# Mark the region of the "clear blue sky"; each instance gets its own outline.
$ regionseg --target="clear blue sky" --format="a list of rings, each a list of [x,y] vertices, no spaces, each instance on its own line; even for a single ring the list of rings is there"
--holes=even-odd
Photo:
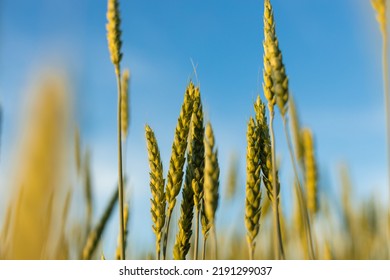
[[[205,0],[149,1],[121,0],[120,7],[122,16],[123,66],[131,69],[131,122],[128,149],[127,169],[132,187],[133,214],[132,223],[144,225],[144,235],[139,236],[134,232],[132,238],[137,241],[153,238],[150,228],[148,170],[144,128],[146,122],[154,129],[158,139],[166,173],[173,134],[187,82],[194,77],[191,60],[196,64],[206,116],[213,124],[221,162],[221,185],[224,185],[228,160],[232,151],[240,155],[241,191],[245,188],[245,136],[248,117],[253,114],[252,104],[258,93],[263,97],[261,89],[262,54],[262,22],[263,0]],[[299,0],[291,1],[273,0],[277,32],[292,92],[295,97],[302,123],[314,130],[323,187],[338,193],[337,169],[340,162],[346,162],[350,167],[356,192],[361,195],[383,192],[387,194],[384,121],[381,64],[381,36],[369,0]],[[23,92],[34,73],[43,66],[53,64],[66,68],[72,81],[76,103],[75,116],[80,125],[83,143],[92,147],[93,176],[98,213],[114,187],[116,178],[116,88],[114,72],[109,57],[106,40],[106,1],[100,0],[1,0],[0,8],[0,99],[4,112],[4,126],[2,138],[2,154],[6,158],[15,134],[13,119],[20,115]],[[281,179],[288,184],[293,177],[281,127],[281,119],[277,117],[277,147],[282,166]],[[1,164],[3,171],[7,160],[3,158]],[[287,198],[291,196],[290,190],[285,190]]]

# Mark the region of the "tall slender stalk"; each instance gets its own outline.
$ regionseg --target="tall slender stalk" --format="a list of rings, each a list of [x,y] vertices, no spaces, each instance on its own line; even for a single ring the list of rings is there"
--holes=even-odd
[[[195,212],[196,218],[195,235],[194,251],[194,255],[193,259],[196,260],[198,259],[198,253],[199,241],[199,237],[200,219],[200,212],[197,208]]]
[[[384,102],[386,130],[386,141],[387,165],[388,173],[387,171],[388,181],[388,204],[389,202],[388,211],[388,228],[387,232],[388,236],[387,241],[388,239],[388,254],[390,257],[390,170],[389,172],[390,166],[390,117],[389,82],[388,75],[389,77],[388,64],[388,51],[387,20],[387,0],[371,0],[372,5],[377,14],[377,20],[379,24],[382,37],[382,52],[383,84]]]
[[[121,107],[122,98],[121,89],[121,79],[119,69],[117,69],[117,76],[118,98],[118,175],[119,181],[118,188],[119,210],[120,227],[119,229],[120,251],[120,259],[123,260],[125,259],[125,241],[124,232],[125,228],[124,211],[124,196],[123,175],[123,171],[122,167],[123,163],[122,158],[122,133],[121,126],[122,128]]]
[[[172,214],[173,210],[172,208],[172,210],[168,210],[167,219],[166,227],[164,236],[163,241],[163,246],[162,250],[163,260],[166,260],[166,255],[168,239],[170,224]]]
[[[124,223],[124,218],[123,211],[124,207],[123,196],[123,182],[122,159],[122,134],[121,130],[122,126],[121,119],[121,106],[122,100],[121,81],[120,62],[122,57],[121,48],[122,43],[121,40],[121,35],[120,24],[121,22],[119,8],[119,4],[117,0],[108,0],[107,15],[107,26],[106,24],[108,46],[111,60],[114,66],[115,70],[117,84],[118,96],[117,112],[118,134],[118,179],[119,219],[120,223],[119,231],[121,252],[120,253],[120,259],[123,260],[125,259]]]
[[[203,242],[202,255],[202,260],[205,260],[206,258],[206,251],[207,245],[206,247],[207,243],[207,238],[204,238]]]
[[[390,146],[389,148],[390,142],[390,106],[389,93],[390,95],[389,88],[389,82],[388,75],[389,77],[388,64],[388,40],[386,31],[385,29],[383,36],[382,56],[383,56],[382,62],[383,66],[383,80],[384,88],[385,110],[386,114],[387,146],[386,144],[387,150],[387,158],[388,170],[389,170],[390,166]],[[390,170],[388,173],[388,196],[389,194],[388,203],[389,203],[388,210],[388,239],[387,237],[388,243],[388,256],[390,259]]]
[[[313,234],[311,230],[311,226],[309,214],[307,209],[307,205],[305,202],[303,191],[300,183],[300,179],[298,173],[297,166],[294,155],[291,139],[290,135],[288,131],[287,119],[286,115],[283,115],[283,123],[285,135],[287,141],[289,153],[293,168],[294,174],[297,184],[293,184],[297,188],[298,200],[301,206],[302,215],[304,219],[305,229],[307,240],[309,251],[309,255],[310,259],[315,259],[315,256],[313,242]]]

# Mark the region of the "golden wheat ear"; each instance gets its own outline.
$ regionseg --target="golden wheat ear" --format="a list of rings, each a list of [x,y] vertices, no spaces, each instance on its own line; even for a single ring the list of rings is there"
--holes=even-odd
[[[129,91],[130,71],[126,68],[123,72],[121,79],[121,92],[122,96],[121,101],[121,126],[122,140],[126,140],[128,133],[130,120],[129,103]]]
[[[163,258],[166,259],[166,249],[168,238],[171,216],[176,203],[176,198],[181,189],[184,174],[183,170],[185,161],[185,156],[188,144],[188,137],[193,108],[193,97],[195,89],[194,83],[190,82],[184,94],[184,99],[176,126],[169,167],[165,192],[168,208],[166,228],[163,243]]]
[[[315,156],[314,141],[313,135],[310,129],[306,128],[301,131],[304,152],[305,174],[305,182],[307,198],[307,207],[312,217],[318,210],[318,176],[317,165]]]
[[[161,160],[160,153],[157,141],[154,133],[152,129],[147,125],[145,127],[145,133],[147,144],[148,155],[150,171],[150,187],[152,196],[151,201],[151,210],[153,225],[152,227],[155,235],[156,235],[156,258],[160,260],[161,242],[163,233],[163,229],[165,224],[166,210],[166,199],[164,189],[163,166]]]
[[[216,148],[215,141],[214,133],[211,124],[207,123],[205,130],[205,137],[204,141],[205,149],[205,155],[204,178],[204,200],[203,198],[205,220],[209,225],[206,226],[206,230],[209,227],[212,231],[214,239],[214,259],[217,259],[218,254],[217,251],[217,241],[215,225],[215,221],[216,211],[218,207],[219,201],[219,178],[220,170],[218,160],[218,152]]]
[[[122,58],[121,48],[122,44],[121,37],[121,31],[120,27],[121,23],[119,8],[119,1],[115,0],[108,0],[107,11],[107,22],[106,26],[107,34],[107,39],[110,56],[111,60],[115,67],[116,74],[119,76],[120,74],[120,62]]]

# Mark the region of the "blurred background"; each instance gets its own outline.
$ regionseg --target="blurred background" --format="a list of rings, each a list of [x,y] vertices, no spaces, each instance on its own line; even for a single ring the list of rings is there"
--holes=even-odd
[[[263,0],[237,1],[233,0],[215,1],[139,1],[121,0],[120,5],[122,24],[123,57],[122,68],[130,68],[130,121],[125,170],[128,177],[127,193],[130,201],[129,258],[135,258],[148,253],[155,239],[151,229],[149,173],[144,128],[147,123],[154,129],[160,148],[166,176],[176,123],[186,86],[191,79],[200,85],[206,120],[212,121],[219,153],[221,199],[224,195],[231,155],[236,155],[238,160],[238,202],[231,206],[222,200],[217,213],[217,228],[234,227],[244,230],[244,211],[246,135],[247,120],[253,113],[253,103],[258,94],[263,98],[262,81]],[[386,178],[385,130],[382,86],[381,41],[380,31],[370,1],[304,0],[288,1],[274,0],[276,31],[290,83],[302,125],[310,127],[314,132],[317,159],[319,166],[320,192],[332,199],[340,196],[340,165],[347,165],[352,179],[354,201],[374,196],[378,204],[387,205],[388,192]],[[69,144],[73,142],[75,127],[79,128],[82,148],[90,151],[94,211],[93,222],[97,221],[116,186],[117,178],[116,113],[117,99],[115,73],[109,57],[105,30],[107,2],[102,0],[35,0],[0,0],[0,102],[2,111],[0,161],[0,224],[4,223],[7,208],[20,166],[23,135],[28,123],[35,85],[45,75],[59,73],[65,80],[68,106],[64,110],[69,120],[66,134],[62,136]],[[284,212],[287,217],[291,217],[293,175],[280,117],[276,116],[276,147],[280,163]],[[115,214],[104,235],[102,250],[109,259],[113,257],[117,236],[117,219]],[[72,202],[73,216],[80,219],[86,211],[77,200]],[[71,184],[76,182],[71,172],[66,175]],[[73,143],[66,154],[73,154]]]

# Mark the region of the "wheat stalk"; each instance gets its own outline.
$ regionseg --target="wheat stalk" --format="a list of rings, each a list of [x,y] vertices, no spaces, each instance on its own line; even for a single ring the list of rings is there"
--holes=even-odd
[[[160,246],[163,233],[163,229],[165,222],[165,215],[166,201],[164,189],[163,166],[161,161],[160,154],[157,142],[154,133],[150,127],[147,124],[145,128],[146,135],[148,154],[150,170],[150,186],[152,195],[151,204],[151,210],[153,225],[153,230],[156,236],[156,258],[160,260]]]
[[[387,24],[387,0],[371,0],[372,5],[377,14],[377,20],[379,24],[382,37],[382,57],[383,79],[383,92],[384,96],[385,116],[386,131],[387,143],[386,147],[387,153],[387,158],[388,170],[390,167],[390,147],[389,149],[390,141],[390,115],[389,82],[388,75],[389,77],[388,64],[388,47]],[[388,223],[387,240],[388,254],[390,257],[390,171],[387,172],[388,178],[388,194],[389,198],[388,217]]]
[[[129,205],[127,202],[124,206],[124,222],[125,220],[124,227],[124,231],[125,247],[126,249],[127,241],[128,231],[129,217],[130,219],[129,210]],[[119,260],[120,260],[121,247],[120,240],[118,237],[118,244],[116,250],[116,259]]]
[[[123,211],[124,205],[123,197],[124,189],[123,182],[122,159],[122,123],[121,108],[122,98],[121,81],[120,62],[122,57],[121,48],[122,43],[121,40],[120,19],[119,4],[117,0],[108,0],[107,15],[107,23],[106,25],[108,46],[111,60],[114,66],[116,76],[118,93],[118,115],[117,119],[118,125],[118,169],[119,209],[119,215],[120,227],[119,231],[120,235],[121,253],[121,259],[125,260],[124,221],[124,215]]]
[[[86,244],[84,246],[82,252],[81,259],[85,260],[89,260],[92,256],[97,247],[99,241],[113,210],[115,205],[118,200],[118,189],[116,189],[107,206],[103,214],[95,228],[90,232],[87,238]]]
[[[260,173],[260,155],[261,149],[260,145],[259,128],[251,116],[247,126],[247,148],[246,165],[247,163],[246,172],[246,188],[245,211],[245,223],[247,231],[247,240],[249,252],[249,256],[252,261],[254,258],[254,253],[256,244],[255,239],[258,234],[260,226],[261,206],[261,195],[260,184],[261,180]]]
[[[84,168],[84,186],[86,203],[87,217],[87,235],[90,231],[92,223],[93,211],[92,186],[91,171],[90,158],[90,154],[89,150],[87,150],[84,157],[85,157]]]
[[[293,137],[294,142],[295,154],[297,160],[302,166],[303,168],[303,146],[301,136],[301,132],[300,123],[296,106],[293,96],[289,96],[289,112],[291,124],[291,129]]]

